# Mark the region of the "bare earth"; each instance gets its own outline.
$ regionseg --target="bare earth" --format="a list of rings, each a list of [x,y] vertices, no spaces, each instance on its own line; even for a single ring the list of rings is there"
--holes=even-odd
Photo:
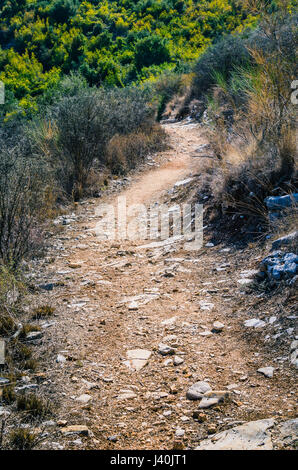
[[[295,371],[289,366],[288,349],[293,337],[285,331],[292,326],[293,306],[284,307],[277,298],[273,301],[245,293],[238,282],[242,271],[256,268],[263,254],[259,249],[239,251],[221,245],[191,252],[184,250],[180,243],[157,248],[138,248],[143,244],[129,241],[99,241],[95,235],[94,228],[98,220],[94,210],[100,202],[115,203],[119,193],[87,201],[77,207],[76,218],[51,239],[52,249],[39,271],[37,283],[52,282],[57,284],[52,291],[33,296],[36,303],[56,306],[55,316],[47,321],[55,323],[44,329],[44,335],[36,351],[43,366],[44,377],[40,376],[39,391],[56,403],[54,421],[65,420],[60,425],[86,425],[90,431],[89,437],[63,434],[58,425],[47,429],[47,438],[40,444],[40,448],[89,449],[193,449],[203,440],[238,423],[273,417],[277,422],[295,417]],[[171,124],[166,126],[173,148],[153,158],[159,164],[135,175],[130,185],[120,193],[127,197],[128,204],[151,203],[165,200],[168,192],[177,181],[199,172],[202,159],[190,157],[194,150],[205,141],[196,125]],[[214,407],[198,411],[198,402],[186,398],[187,389],[198,380],[208,381],[213,390],[229,390],[228,400]],[[145,349],[151,353],[146,365],[138,371],[132,370],[127,362],[127,350]],[[277,321],[257,329],[244,327],[243,321],[257,317],[262,319],[277,316]],[[163,356],[157,351],[160,343],[167,343],[184,362],[174,366],[172,355]],[[275,369],[273,378],[265,378],[257,369],[272,365]],[[220,333],[211,333],[213,321],[221,321],[225,326]],[[281,330],[283,340],[272,338]],[[57,362],[58,354],[63,356],[62,362]]]

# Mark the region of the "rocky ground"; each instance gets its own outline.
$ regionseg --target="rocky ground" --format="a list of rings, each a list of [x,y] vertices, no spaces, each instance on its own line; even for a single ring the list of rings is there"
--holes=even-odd
[[[99,218],[95,211],[100,202],[116,203],[118,192],[108,192],[103,198],[83,201],[74,209],[74,213],[58,219],[47,256],[43,261],[36,262],[34,283],[43,287],[31,296],[32,305],[50,305],[56,309],[53,317],[37,322],[42,330],[32,341],[40,364],[39,371],[23,378],[28,387],[49,398],[54,406],[54,414],[38,425],[42,439],[37,447],[45,449],[169,449],[222,448],[294,448],[297,441],[297,422],[295,369],[289,360],[290,347],[295,339],[295,299],[293,290],[269,292],[251,281],[264,255],[264,249],[256,246],[236,250],[233,246],[221,245],[213,246],[206,238],[200,251],[186,251],[182,242],[151,245],[152,239],[145,242],[98,240],[95,229]],[[185,184],[175,185],[178,181],[196,177],[203,160],[191,156],[198,146],[205,143],[196,124],[168,124],[166,128],[171,140],[172,148],[155,157],[123,187],[115,182],[114,187],[132,203],[148,204],[170,200]]]

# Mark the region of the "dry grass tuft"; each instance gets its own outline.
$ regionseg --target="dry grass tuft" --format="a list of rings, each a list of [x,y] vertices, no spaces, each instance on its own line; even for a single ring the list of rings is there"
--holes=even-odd
[[[34,320],[38,320],[49,317],[53,315],[55,310],[54,308],[48,305],[43,305],[45,306],[36,307],[32,313],[32,317],[30,317]]]

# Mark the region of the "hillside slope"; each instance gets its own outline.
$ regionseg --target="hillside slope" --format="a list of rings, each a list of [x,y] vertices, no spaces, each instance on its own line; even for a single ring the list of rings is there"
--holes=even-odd
[[[224,34],[239,30],[253,23],[254,18],[249,15],[233,0],[194,1],[166,0],[144,0],[133,2],[129,0],[109,1],[46,0],[31,0],[13,1],[4,0],[0,9],[0,79],[7,85],[7,98],[12,102],[16,101],[24,110],[35,110],[36,100],[44,91],[58,83],[61,77],[73,71],[80,71],[87,80],[90,85],[114,85],[121,86],[148,79],[166,70],[185,71],[207,46]]]

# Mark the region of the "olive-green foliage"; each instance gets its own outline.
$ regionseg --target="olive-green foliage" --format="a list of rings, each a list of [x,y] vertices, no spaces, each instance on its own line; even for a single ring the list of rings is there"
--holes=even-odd
[[[196,2],[189,0],[117,0],[89,0],[84,1],[72,0],[24,0],[20,1],[2,0],[0,8],[0,80],[5,82],[9,98],[5,110],[6,118],[24,113],[28,114],[37,112],[39,97],[59,83],[61,78],[72,71],[80,71],[91,85],[121,86],[142,80],[144,76],[150,76],[166,69],[180,68],[183,63],[191,63],[210,44],[222,35],[255,23],[253,15],[247,16],[245,9],[234,0],[203,0]]]

